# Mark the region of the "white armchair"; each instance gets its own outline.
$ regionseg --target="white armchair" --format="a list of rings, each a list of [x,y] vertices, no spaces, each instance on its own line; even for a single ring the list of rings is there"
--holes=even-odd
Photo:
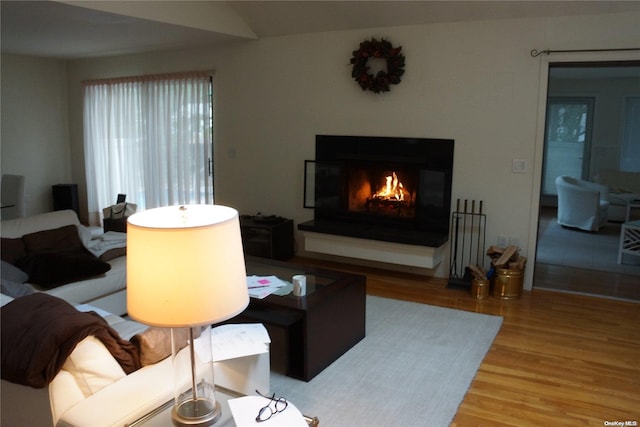
[[[576,228],[588,231],[597,231],[608,221],[608,211],[609,205],[608,196],[609,190],[607,186],[586,181],[566,176],[560,176],[556,178],[556,183],[558,198],[558,207],[557,220],[560,225]]]

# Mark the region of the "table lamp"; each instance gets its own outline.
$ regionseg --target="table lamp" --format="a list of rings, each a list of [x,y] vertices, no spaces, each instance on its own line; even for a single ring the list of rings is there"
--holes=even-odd
[[[214,424],[220,416],[220,405],[215,399],[211,354],[196,350],[194,344],[199,329],[228,319],[242,312],[247,306],[249,301],[238,213],[234,208],[217,205],[190,205],[155,208],[129,216],[127,230],[127,312],[133,319],[152,326],[189,329],[188,357],[185,349],[181,351],[172,338],[172,348],[175,382],[175,405],[172,411],[172,419],[175,426],[206,426]],[[210,353],[210,337],[203,337],[203,342],[208,341]],[[190,365],[186,369],[181,363]]]

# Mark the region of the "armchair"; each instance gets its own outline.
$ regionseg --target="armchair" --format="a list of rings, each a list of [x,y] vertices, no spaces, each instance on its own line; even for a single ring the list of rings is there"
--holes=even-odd
[[[558,207],[557,220],[560,225],[576,228],[588,231],[597,231],[608,221],[608,210],[609,206],[607,186],[586,181],[566,176],[560,176],[556,178],[556,183],[558,198]]]

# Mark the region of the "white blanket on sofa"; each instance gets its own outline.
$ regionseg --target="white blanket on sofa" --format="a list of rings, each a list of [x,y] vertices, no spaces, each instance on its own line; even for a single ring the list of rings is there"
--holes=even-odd
[[[91,253],[97,257],[99,257],[108,251],[113,249],[126,248],[126,233],[112,231],[108,231],[102,235],[92,239],[85,244],[85,246]]]

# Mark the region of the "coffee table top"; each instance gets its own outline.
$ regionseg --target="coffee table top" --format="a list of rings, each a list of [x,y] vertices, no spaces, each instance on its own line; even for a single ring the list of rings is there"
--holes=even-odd
[[[324,296],[350,283],[354,280],[367,280],[364,276],[354,274],[315,268],[292,263],[257,257],[245,256],[247,275],[268,276],[274,275],[284,281],[291,282],[293,275],[304,274],[306,278],[306,295],[298,297],[291,294],[281,296],[272,294],[262,299],[252,299],[253,303],[263,301],[270,303],[304,310],[322,300]]]

